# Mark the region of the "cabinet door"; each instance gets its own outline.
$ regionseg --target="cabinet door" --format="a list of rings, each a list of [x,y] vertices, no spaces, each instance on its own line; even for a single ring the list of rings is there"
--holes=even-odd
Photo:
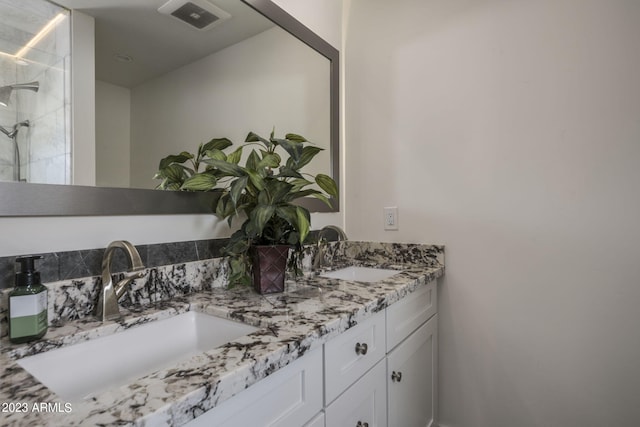
[[[401,344],[387,356],[388,408],[389,426],[415,427],[425,427],[435,425],[437,402],[437,314],[412,334]]]
[[[401,300],[387,308],[387,351],[388,353],[411,333],[437,312],[437,288],[435,280],[418,289]]]
[[[383,359],[365,375],[349,388],[326,409],[325,418],[327,427],[383,427],[387,426],[385,363]],[[398,424],[390,424],[395,427],[402,426]]]
[[[238,394],[198,417],[187,424],[188,427],[233,427],[244,426],[299,427],[309,421],[322,410],[322,349],[316,349]]]

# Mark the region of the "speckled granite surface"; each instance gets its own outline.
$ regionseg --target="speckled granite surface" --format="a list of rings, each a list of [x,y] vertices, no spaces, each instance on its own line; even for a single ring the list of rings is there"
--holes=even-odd
[[[66,291],[70,299],[62,299],[64,284],[46,284],[56,290],[56,302],[49,307],[56,326],[52,326],[43,340],[26,345],[12,346],[4,336],[0,356],[0,404],[6,405],[1,425],[66,425],[182,425],[296,359],[309,350],[317,347],[444,273],[444,249],[440,246],[357,242],[336,242],[325,250],[322,266],[333,269],[348,265],[362,265],[403,270],[396,275],[375,284],[322,278],[310,273],[301,278],[288,281],[286,293],[262,296],[245,289],[228,290],[224,288],[224,263],[218,260],[196,265],[177,265],[156,274],[166,286],[157,287],[151,279],[137,285],[120,321],[101,323],[86,315],[92,296],[87,290],[85,298],[76,298],[76,291]],[[130,384],[102,392],[85,401],[69,402],[61,399],[21,368],[15,361],[21,357],[116,332],[147,322],[189,311],[193,310],[248,323],[258,327],[256,332],[134,381]],[[48,404],[44,412],[35,411],[33,404]],[[24,412],[10,411],[23,402]],[[157,292],[147,292],[148,282]],[[313,260],[305,259],[307,270]],[[91,290],[91,283],[82,282]],[[64,313],[75,312],[72,317]]]

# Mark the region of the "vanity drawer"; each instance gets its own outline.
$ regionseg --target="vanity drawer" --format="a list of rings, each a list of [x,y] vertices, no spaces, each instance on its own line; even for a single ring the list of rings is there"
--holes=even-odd
[[[387,352],[391,350],[437,312],[437,290],[436,281],[434,280],[410,294],[403,299],[393,304],[387,308],[387,325],[386,338]]]
[[[212,427],[262,426],[279,427],[299,426],[321,422],[314,418],[322,409],[322,349],[316,349],[229,399],[185,425],[189,427]]]
[[[375,314],[375,315],[361,324],[355,326],[324,345],[325,391],[325,404],[327,405],[385,356],[385,311]]]

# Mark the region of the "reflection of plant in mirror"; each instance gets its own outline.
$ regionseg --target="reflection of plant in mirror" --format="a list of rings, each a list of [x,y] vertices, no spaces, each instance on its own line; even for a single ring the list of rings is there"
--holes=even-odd
[[[302,136],[290,133],[286,134],[284,139],[275,138],[273,131],[268,139],[250,132],[241,146],[228,154],[223,151],[233,145],[228,138],[217,138],[199,146],[196,154],[186,152],[168,156],[161,160],[155,179],[163,180],[156,188],[172,190],[197,191],[219,191],[220,196],[215,203],[214,212],[220,219],[227,219],[229,226],[235,216],[242,213],[247,217],[239,229],[232,235],[225,249],[226,253],[231,256],[231,269],[230,284],[250,284],[251,264],[249,250],[252,245],[272,245],[285,244],[295,247],[290,268],[296,271],[297,259],[310,228],[310,215],[307,209],[292,203],[297,199],[310,196],[317,198],[331,206],[330,196],[337,197],[338,192],[335,180],[324,174],[304,174],[300,171],[323,149],[311,144]],[[240,165],[243,151],[252,146],[244,165]],[[288,157],[285,162],[276,151],[278,147],[282,148]],[[308,188],[316,184],[321,189]]]

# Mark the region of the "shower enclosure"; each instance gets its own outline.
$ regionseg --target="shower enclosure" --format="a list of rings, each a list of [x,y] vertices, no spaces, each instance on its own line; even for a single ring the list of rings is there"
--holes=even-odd
[[[71,184],[70,66],[71,62],[70,35],[70,18],[67,10],[45,0],[0,0],[0,181],[24,181],[36,183]]]

